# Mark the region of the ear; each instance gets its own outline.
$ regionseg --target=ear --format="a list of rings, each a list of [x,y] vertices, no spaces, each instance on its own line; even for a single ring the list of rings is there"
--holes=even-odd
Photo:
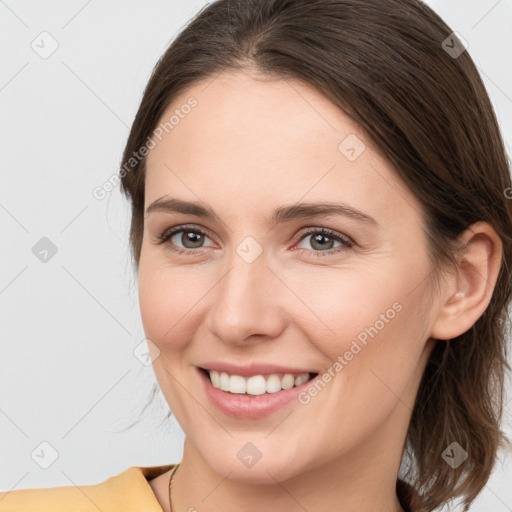
[[[502,243],[500,238],[489,224],[484,222],[477,222],[468,228],[459,238],[461,248],[458,252],[458,264],[454,272],[444,281],[437,314],[431,329],[430,337],[437,339],[452,339],[464,333],[472,327],[484,312],[490,302],[499,273],[502,257]]]

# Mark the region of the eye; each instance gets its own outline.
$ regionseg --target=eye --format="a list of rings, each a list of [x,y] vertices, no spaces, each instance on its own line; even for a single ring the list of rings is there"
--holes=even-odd
[[[205,231],[195,226],[182,225],[167,230],[157,237],[157,244],[167,244],[170,250],[178,253],[187,254],[197,254],[202,252],[205,248],[204,244],[205,238],[209,238]],[[299,242],[303,242],[307,237],[313,237],[308,244],[316,250],[311,251],[319,255],[328,255],[349,250],[354,244],[353,240],[346,236],[326,228],[318,228],[300,232],[298,236]],[[297,247],[302,250],[310,250],[307,248]],[[339,243],[338,247],[333,247],[334,243]]]
[[[346,236],[326,228],[320,228],[300,233],[300,242],[304,242],[308,237],[312,237],[308,244],[315,249],[321,249],[313,251],[319,255],[332,254],[348,250],[355,244],[352,240]],[[333,248],[335,242],[341,244],[337,247]]]
[[[180,226],[163,232],[158,238],[158,244],[163,244],[167,243],[170,249],[176,252],[188,254],[202,252],[203,247],[201,245],[204,241],[205,237],[208,238],[207,234],[202,230],[194,226]],[[179,247],[178,243],[184,244],[184,247]]]

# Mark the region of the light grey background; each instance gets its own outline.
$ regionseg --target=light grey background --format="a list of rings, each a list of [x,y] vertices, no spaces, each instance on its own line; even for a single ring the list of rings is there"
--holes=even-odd
[[[175,421],[158,426],[168,409],[160,391],[155,406],[137,426],[124,432],[119,431],[135,420],[148,399],[155,373],[132,353],[144,338],[138,306],[135,274],[130,264],[128,239],[129,207],[117,188],[103,200],[94,199],[91,191],[116,174],[128,131],[153,66],[177,33],[206,1],[111,1],[99,0],[58,2],[0,0],[0,341],[0,491],[22,488],[98,483],[133,465],[149,466],[178,462],[182,456],[183,433]],[[427,1],[469,44],[468,49],[483,77],[496,110],[509,153],[512,146],[512,71],[510,63],[512,44],[512,0],[431,0]],[[512,511],[512,457],[505,454],[472,510],[486,512]],[[511,390],[504,428],[512,437]],[[51,240],[58,252],[44,254],[43,236]],[[54,448],[59,456],[46,470],[39,466],[50,463]],[[50,55],[45,55],[58,43],[58,48]]]

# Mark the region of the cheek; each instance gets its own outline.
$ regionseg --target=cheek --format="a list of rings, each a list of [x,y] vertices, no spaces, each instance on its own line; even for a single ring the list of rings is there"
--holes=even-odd
[[[294,289],[303,300],[304,307],[295,301],[296,307],[288,312],[293,313],[295,325],[301,326],[306,338],[313,342],[320,350],[332,360],[350,349],[351,342],[357,338],[362,344],[370,336],[366,329],[376,325],[378,332],[388,330],[388,326],[400,315],[403,299],[399,283],[391,283],[385,271],[381,276],[375,271],[363,271],[359,269],[334,269],[318,274],[313,278],[298,282],[296,276]],[[292,282],[293,276],[289,275],[287,283]]]
[[[139,272],[139,280],[138,289],[141,317],[146,336],[157,344],[161,342],[162,335],[165,329],[170,327],[166,326],[168,316],[163,313],[167,310],[172,314],[173,309],[169,309],[170,304],[170,289],[166,295],[165,291],[167,287],[162,285],[153,273],[147,273],[141,265]]]
[[[180,272],[172,269],[166,269],[159,265],[141,257],[138,281],[138,289],[141,317],[146,337],[153,341],[161,350],[183,337],[183,320],[193,305],[193,301],[186,300],[187,294],[182,291],[189,290],[188,297],[192,290],[197,291],[196,287],[191,288]]]
[[[302,397],[302,404],[313,409],[318,429],[317,438],[329,440],[329,450],[356,443],[382,428],[389,416],[395,411],[394,417],[404,417],[405,423],[414,405],[414,384],[423,369],[418,365],[423,352],[426,338],[424,326],[418,313],[422,301],[421,297],[402,296],[400,301],[393,301],[399,294],[390,289],[389,297],[370,303],[367,308],[360,308],[362,302],[348,303],[337,317],[331,316],[330,324],[336,329],[336,336],[328,343],[317,335],[310,338],[332,363],[322,371],[324,384],[318,386],[316,390],[310,389],[307,396]]]
[[[295,322],[303,327],[304,336],[326,357],[327,364],[323,371],[330,374],[328,385],[339,391],[340,407],[346,407],[353,397],[353,403],[349,406],[364,409],[364,403],[372,403],[377,407],[386,396],[393,402],[404,390],[417,367],[428,337],[428,284],[426,279],[419,286],[411,281],[411,276],[423,275],[426,268],[417,262],[410,263],[405,262],[393,269],[389,268],[384,272],[340,272],[339,281],[316,279],[314,288],[310,283],[306,297],[310,312],[306,316],[312,320],[306,322],[297,316]],[[346,392],[350,388],[350,397]]]
[[[204,308],[208,293],[218,279],[217,274],[210,272],[202,272],[192,265],[186,266],[172,266],[157,254],[144,253],[143,249],[139,266],[138,289],[141,317],[146,337],[153,341],[161,351],[177,351],[184,350],[190,343],[195,330],[199,324],[198,316]]]

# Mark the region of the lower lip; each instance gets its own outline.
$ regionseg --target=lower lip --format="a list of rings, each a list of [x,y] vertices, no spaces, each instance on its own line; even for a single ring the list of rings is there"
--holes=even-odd
[[[257,419],[269,415],[294,400],[309,385],[313,382],[316,377],[298,386],[272,393],[267,393],[260,395],[234,394],[214,387],[210,381],[209,377],[203,370],[198,369],[199,373],[207,394],[215,407],[225,414],[234,417],[244,419]]]

